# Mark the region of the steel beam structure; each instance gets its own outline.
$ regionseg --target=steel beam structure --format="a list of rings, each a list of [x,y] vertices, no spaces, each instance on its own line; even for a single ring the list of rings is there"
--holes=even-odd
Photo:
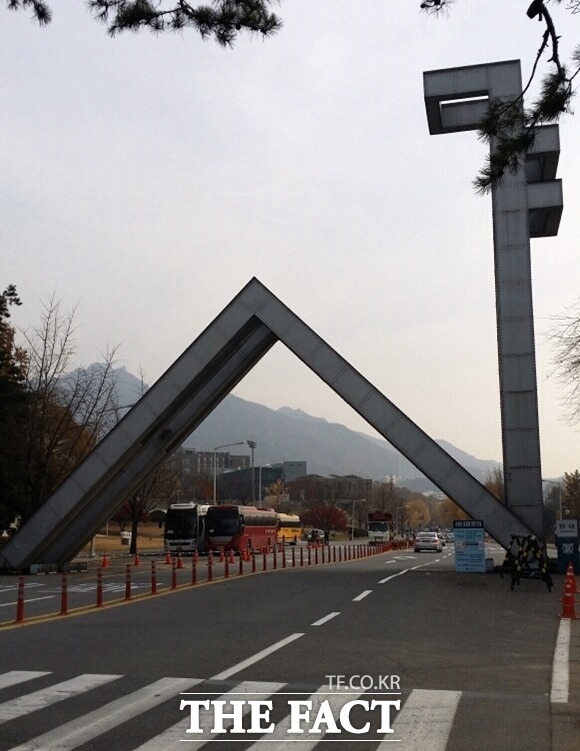
[[[559,134],[557,124],[537,129],[534,149],[521,163],[515,175],[506,174],[500,183],[492,186],[492,200],[497,330],[503,457],[506,504],[534,533],[540,540],[544,540],[542,483],[537,392],[530,248],[530,238],[557,235],[563,205],[561,180],[555,180],[559,151]],[[522,97],[520,61],[509,61],[424,72],[424,94],[430,134],[439,134],[478,129],[491,100],[512,101]],[[493,138],[490,147],[493,152],[496,142]]]
[[[509,546],[511,534],[532,534],[532,530],[516,517],[479,482],[255,278],[248,284],[114,428],[36,513],[0,551],[0,569],[22,569],[34,563],[66,564],[81,549],[132,492],[202,421],[278,340],[285,345],[437,486],[472,516],[483,520],[486,530],[505,547]]]

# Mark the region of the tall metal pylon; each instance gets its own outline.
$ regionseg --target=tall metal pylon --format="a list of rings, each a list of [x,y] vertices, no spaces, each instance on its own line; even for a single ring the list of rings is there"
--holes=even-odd
[[[544,540],[542,484],[530,253],[530,238],[557,235],[563,205],[561,180],[555,179],[559,153],[559,130],[557,124],[537,128],[534,149],[522,159],[516,174],[506,174],[500,183],[492,185],[492,203],[497,331],[503,459],[506,504],[516,516],[529,526],[540,540]],[[491,100],[514,101],[522,96],[520,61],[514,60],[424,72],[424,94],[430,134],[439,134],[478,129]],[[492,138],[490,146],[492,152],[496,144]]]

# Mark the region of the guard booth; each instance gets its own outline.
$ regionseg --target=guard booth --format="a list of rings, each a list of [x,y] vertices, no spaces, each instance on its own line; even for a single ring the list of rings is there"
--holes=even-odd
[[[572,563],[574,573],[580,573],[579,556],[578,545],[579,541],[578,534],[578,520],[556,520],[555,532],[558,561],[558,573],[566,573],[569,564]]]

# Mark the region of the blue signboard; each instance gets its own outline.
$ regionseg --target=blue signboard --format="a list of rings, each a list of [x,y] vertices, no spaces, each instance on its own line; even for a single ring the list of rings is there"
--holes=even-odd
[[[453,523],[454,532],[455,554],[455,571],[461,573],[469,573],[474,572],[478,573],[486,571],[485,552],[485,534],[482,520],[458,520]]]

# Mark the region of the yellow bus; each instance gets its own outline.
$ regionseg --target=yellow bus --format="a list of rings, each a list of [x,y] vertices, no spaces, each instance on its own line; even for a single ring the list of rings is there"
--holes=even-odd
[[[302,526],[300,518],[298,515],[292,514],[278,513],[278,532],[277,539],[279,543],[287,543],[294,546],[300,540],[302,533]]]

